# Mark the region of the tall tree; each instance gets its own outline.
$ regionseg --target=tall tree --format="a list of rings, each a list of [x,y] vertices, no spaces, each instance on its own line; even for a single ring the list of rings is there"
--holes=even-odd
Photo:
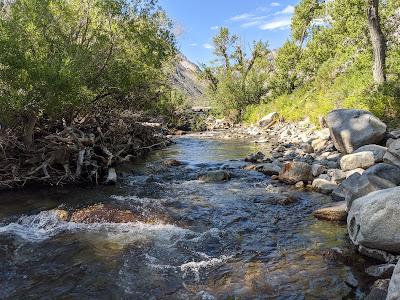
[[[367,0],[367,9],[368,25],[373,51],[373,61],[374,59],[373,68],[373,76],[374,80],[378,85],[386,81],[385,63],[386,59],[386,40],[381,28],[379,13],[379,0]]]

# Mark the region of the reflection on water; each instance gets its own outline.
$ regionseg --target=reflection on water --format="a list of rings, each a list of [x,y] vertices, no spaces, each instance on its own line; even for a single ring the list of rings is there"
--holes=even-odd
[[[339,247],[352,256],[344,225],[317,221],[310,216],[313,210],[330,200],[325,196],[305,192],[298,195],[299,201],[285,206],[272,204],[265,199],[272,190],[290,192],[292,188],[278,185],[272,187],[269,178],[259,173],[242,169],[244,162],[237,160],[249,153],[261,150],[268,154],[269,144],[262,147],[242,141],[222,141],[187,137],[178,139],[175,145],[153,153],[144,160],[125,167],[120,171],[125,175],[122,183],[115,187],[102,187],[94,189],[68,189],[27,191],[0,195],[0,298],[167,299],[348,299],[361,298],[370,279],[362,276],[363,259],[332,259],[327,253],[328,248]],[[78,224],[58,220],[53,213],[45,210],[60,207],[69,210],[87,206],[98,202],[109,203],[122,209],[129,209],[146,221],[122,224]],[[217,169],[225,169],[231,173],[232,180],[220,183],[203,183],[197,180],[200,174]],[[185,161],[184,165],[177,167],[166,167],[161,161],[171,158]]]

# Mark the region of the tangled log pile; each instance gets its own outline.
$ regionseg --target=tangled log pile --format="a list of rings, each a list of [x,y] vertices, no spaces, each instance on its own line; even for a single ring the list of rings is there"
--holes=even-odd
[[[65,121],[60,121],[55,124],[50,122],[43,126],[36,126],[34,143],[28,147],[22,143],[19,137],[22,130],[22,126],[10,129],[0,129],[0,189],[5,189],[21,187],[28,183],[39,182],[44,184],[61,185],[75,182],[112,183],[116,181],[115,166],[119,163],[130,161],[135,157],[143,154],[154,148],[166,146],[169,142],[165,137],[166,130],[159,126],[143,122],[138,115],[126,111],[122,113],[113,113],[106,115],[87,116],[76,118],[67,126]]]

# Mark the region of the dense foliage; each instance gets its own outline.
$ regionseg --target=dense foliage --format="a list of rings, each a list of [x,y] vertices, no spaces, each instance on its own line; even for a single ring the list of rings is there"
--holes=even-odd
[[[0,0],[0,118],[3,122],[15,120],[15,116],[21,116],[26,127],[32,127],[38,117],[62,117],[67,120],[94,107],[116,107],[142,109],[159,105],[169,95],[168,80],[169,63],[176,54],[175,40],[171,30],[171,22],[153,0]]]
[[[302,0],[296,7],[291,26],[292,37],[273,54],[272,66],[256,65],[253,73],[263,74],[262,95],[249,106],[245,103],[240,103],[239,108],[244,111],[244,117],[247,121],[254,122],[268,112],[278,111],[287,119],[297,120],[308,115],[315,121],[333,108],[348,107],[369,109],[387,121],[398,122],[400,115],[400,94],[399,90],[400,68],[400,0],[380,1],[379,14],[387,45],[386,60],[387,83],[378,86],[373,82],[372,69],[373,61],[371,40],[368,28],[367,10],[368,0],[336,0],[332,1]],[[214,93],[227,95],[225,86],[231,84],[235,85],[234,81],[229,80],[218,87]],[[220,66],[212,69],[218,73]],[[218,103],[222,97],[216,97]]]

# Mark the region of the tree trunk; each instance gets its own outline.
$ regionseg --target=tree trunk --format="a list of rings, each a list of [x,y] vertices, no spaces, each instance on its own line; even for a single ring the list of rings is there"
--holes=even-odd
[[[368,2],[367,12],[368,20],[368,26],[370,34],[372,44],[373,52],[373,59],[374,63],[373,66],[373,75],[374,81],[378,84],[383,84],[386,80],[385,66],[386,54],[386,40],[381,28],[379,14],[379,0],[367,0]]]
[[[35,114],[31,113],[26,113],[23,117],[23,137],[22,135],[23,142],[27,148],[33,144],[33,140],[34,130],[36,122],[37,119]]]

